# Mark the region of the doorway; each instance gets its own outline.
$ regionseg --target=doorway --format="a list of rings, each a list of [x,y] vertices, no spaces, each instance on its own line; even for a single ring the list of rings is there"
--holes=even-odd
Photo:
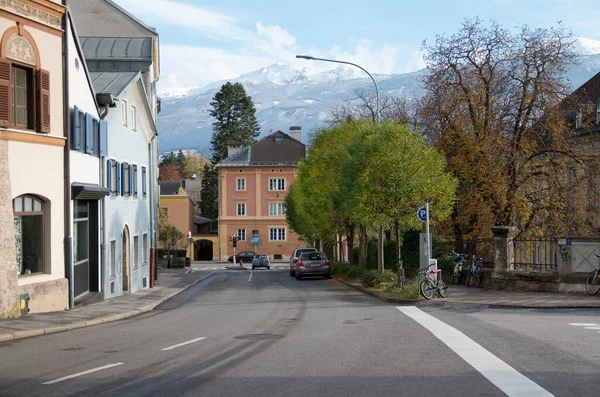
[[[122,235],[122,277],[123,291],[124,293],[129,291],[130,279],[130,236],[129,229],[127,225],[125,225]]]

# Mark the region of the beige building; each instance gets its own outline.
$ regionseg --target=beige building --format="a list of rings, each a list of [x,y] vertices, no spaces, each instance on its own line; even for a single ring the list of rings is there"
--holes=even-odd
[[[63,88],[63,35],[65,8],[60,1],[40,0],[14,0],[0,3],[0,175],[0,211],[1,241],[0,274],[0,317],[19,315],[14,303],[19,295],[28,293],[30,312],[62,310],[68,307],[68,284],[65,273],[64,243],[65,233],[64,167],[65,139]],[[14,227],[7,227],[12,217]]]

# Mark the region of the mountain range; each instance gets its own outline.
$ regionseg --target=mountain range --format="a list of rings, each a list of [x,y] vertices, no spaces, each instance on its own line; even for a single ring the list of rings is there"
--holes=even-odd
[[[343,66],[324,72],[312,74],[302,66],[277,63],[228,81],[242,83],[251,97],[257,110],[256,115],[261,128],[261,137],[277,130],[288,132],[290,126],[302,126],[303,141],[307,142],[311,132],[327,123],[331,119],[332,111],[337,104],[356,100],[356,90],[374,91],[373,83],[365,73],[352,67]],[[190,149],[206,153],[210,152],[210,140],[212,133],[212,119],[209,114],[210,104],[214,95],[226,81],[220,81],[200,88],[185,87],[160,90],[161,104],[161,112],[158,118],[158,126],[161,152],[183,149]],[[575,42],[574,48],[578,55],[578,62],[568,68],[565,76],[574,90],[600,71],[600,41],[579,37]],[[373,74],[381,94],[414,98],[422,94],[421,80],[427,72],[423,69],[416,72],[401,74]]]

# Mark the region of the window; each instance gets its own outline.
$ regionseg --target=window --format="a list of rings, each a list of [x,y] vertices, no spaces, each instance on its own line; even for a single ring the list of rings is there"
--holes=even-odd
[[[575,128],[579,128],[583,127],[583,113],[580,111],[579,110],[576,114],[575,124]]]
[[[285,215],[286,211],[285,204],[283,203],[270,203],[269,206],[269,215],[272,216],[276,216]]]
[[[142,194],[143,198],[145,198],[147,197],[146,184],[146,167],[142,166]]]
[[[599,123],[600,123],[600,101],[596,106],[596,122]]]
[[[130,180],[130,165],[127,163],[123,163],[121,164],[122,172],[122,179],[123,183],[122,190],[124,196],[130,196],[131,194],[130,187],[131,189]]]
[[[137,269],[139,266],[139,245],[138,236],[134,236],[134,241],[133,248],[134,252],[133,253],[133,259],[134,269]]]
[[[118,185],[117,170],[117,162],[114,160],[108,160],[108,164],[110,164],[110,167],[108,171],[107,169],[107,175],[108,183],[110,187],[111,195],[116,196],[117,194]]]
[[[110,243],[110,275],[113,277],[117,276],[116,275],[116,240],[111,240]]]
[[[100,143],[99,124],[99,120],[94,118],[93,117],[92,124],[92,143],[93,147],[92,150],[93,155],[98,156],[100,155]]]
[[[33,196],[25,195],[13,199],[14,223],[16,246],[17,271],[19,275],[35,274],[44,272],[45,249],[44,238],[44,203],[39,199]]]
[[[285,178],[270,178],[269,181],[269,190],[272,191],[284,191],[285,189]]]
[[[44,133],[50,133],[50,75],[46,70],[38,69],[35,64],[39,64],[39,55],[33,38],[23,26],[18,27],[14,26],[3,33],[8,38],[0,52],[7,58],[0,59],[0,112],[0,126],[21,128]]]
[[[148,234],[144,232],[142,242],[142,265],[147,267],[148,263]]]
[[[136,107],[132,105],[131,107],[132,115],[132,129],[133,131],[137,131],[137,112]]]
[[[246,179],[244,178],[237,178],[236,181],[237,181],[236,186],[236,190],[239,191],[245,191],[246,189]]]
[[[246,229],[237,229],[237,235],[239,240],[242,241],[246,241]]]
[[[269,231],[269,240],[272,241],[281,241],[286,240],[286,229],[284,228],[270,228]]]
[[[238,203],[237,206],[237,215],[240,216],[246,216],[246,204],[244,203]]]
[[[121,103],[122,111],[122,118],[123,126],[126,127],[128,126],[128,119],[127,102],[124,98]]]
[[[138,197],[138,193],[137,174],[137,165],[131,165],[132,169],[132,173],[131,171],[132,177],[132,195],[136,198]]]

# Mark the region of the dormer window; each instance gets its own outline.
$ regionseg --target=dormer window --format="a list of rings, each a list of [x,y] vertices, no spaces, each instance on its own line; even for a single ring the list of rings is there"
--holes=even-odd
[[[277,135],[274,137],[274,141],[277,142],[283,142],[283,136],[279,135]]]

